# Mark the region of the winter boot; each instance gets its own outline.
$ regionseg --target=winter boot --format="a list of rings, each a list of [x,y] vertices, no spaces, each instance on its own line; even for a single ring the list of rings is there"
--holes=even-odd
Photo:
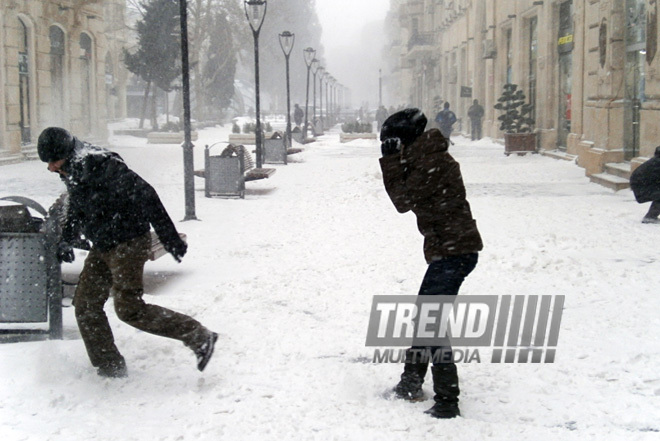
[[[214,350],[214,345],[218,338],[218,334],[214,332],[209,332],[206,340],[195,352],[197,360],[197,367],[199,371],[203,371],[206,366],[210,360]]]
[[[435,405],[425,412],[433,417],[445,419],[461,416],[458,405],[458,397],[460,392],[458,381],[457,369],[455,363],[448,363],[431,366],[432,371],[434,396]]]
[[[102,377],[111,378],[124,378],[128,376],[127,368],[123,356],[115,361],[105,364],[97,368],[97,374]]]
[[[396,398],[402,399],[414,402],[423,400],[423,391],[422,387],[428,367],[428,360],[419,361],[420,354],[415,354],[410,348],[406,352],[404,368],[404,372],[402,373],[400,382],[395,386],[394,391]]]

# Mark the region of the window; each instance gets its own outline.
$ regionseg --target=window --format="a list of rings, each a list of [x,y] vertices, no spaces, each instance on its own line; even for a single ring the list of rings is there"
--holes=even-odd
[[[81,117],[86,123],[86,129],[91,133],[92,125],[92,118],[91,111],[92,107],[91,103],[92,93],[92,42],[90,36],[83,32],[80,37],[80,47],[81,99]]]
[[[529,20],[529,69],[528,73],[529,89],[528,99],[530,104],[532,105],[532,110],[531,117],[536,118],[536,106],[537,84],[537,72],[538,50],[538,17],[534,17]]]
[[[19,122],[21,133],[21,144],[27,144],[31,142],[31,132],[30,87],[29,44],[29,30],[23,20],[19,18],[19,35],[18,58],[19,84],[19,105],[20,117]]]
[[[64,121],[64,67],[65,45],[65,37],[64,33],[60,27],[53,25],[49,29],[50,41],[50,66],[51,88],[51,108],[53,121],[58,125],[63,125]]]
[[[513,83],[512,66],[513,58],[512,35],[512,29],[511,28],[505,30],[506,59],[505,83],[509,84]]]

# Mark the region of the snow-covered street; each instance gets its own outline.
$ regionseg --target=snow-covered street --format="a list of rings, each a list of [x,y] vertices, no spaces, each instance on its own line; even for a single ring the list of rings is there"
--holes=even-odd
[[[220,334],[215,355],[203,374],[196,371],[194,355],[179,342],[145,334],[119,321],[109,301],[106,307],[119,349],[128,361],[128,379],[101,379],[90,365],[70,306],[64,309],[64,340],[0,344],[0,438],[4,441],[209,440],[519,440],[617,440],[660,439],[660,226],[640,223],[649,205],[638,205],[628,189],[617,193],[592,183],[575,164],[535,155],[505,157],[502,146],[485,139],[474,143],[459,136],[449,151],[460,163],[471,207],[485,244],[477,266],[462,286],[461,295],[566,295],[555,364],[459,364],[461,418],[440,421],[423,414],[433,400],[413,404],[382,398],[383,393],[397,383],[402,364],[372,364],[373,348],[364,347],[373,295],[416,295],[426,268],[414,214],[398,214],[384,190],[379,165],[380,143],[368,140],[339,144],[339,132],[333,129],[280,166],[271,178],[247,183],[246,199],[205,199],[203,179],[195,178],[197,221],[177,222],[184,217],[182,149],[175,145],[152,145],[137,137],[111,136],[110,143],[132,168],[155,187],[179,230],[188,235],[189,252],[179,265],[168,255],[145,266],[146,300],[190,315]],[[56,175],[48,172],[44,163],[34,161],[0,167],[0,196],[28,196],[47,208],[65,188]],[[201,130],[195,153],[196,169],[203,166],[203,145],[226,140],[231,125]],[[76,262],[63,265],[64,280],[75,282],[85,256],[78,250]],[[428,396],[432,395],[430,373],[424,386]]]

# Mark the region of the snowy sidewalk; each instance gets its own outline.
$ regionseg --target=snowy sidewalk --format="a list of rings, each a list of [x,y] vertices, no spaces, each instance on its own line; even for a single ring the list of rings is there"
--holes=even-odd
[[[176,342],[142,333],[118,321],[110,303],[106,306],[118,345],[129,365],[129,378],[111,381],[99,378],[88,362],[70,307],[64,311],[65,340],[0,345],[0,437],[4,440],[141,440],[376,440],[585,439],[602,440],[659,439],[660,426],[660,317],[659,226],[639,223],[647,207],[636,204],[629,190],[614,193],[590,182],[576,165],[535,155],[504,157],[503,147],[485,140],[473,143],[459,137],[450,151],[461,164],[469,200],[485,243],[478,266],[462,287],[462,295],[564,294],[566,299],[555,364],[459,364],[462,418],[440,422],[423,414],[432,401],[414,404],[384,400],[380,395],[398,381],[401,365],[370,363],[373,352],[364,346],[372,296],[386,294],[416,294],[426,267],[413,214],[398,215],[384,191],[378,164],[379,144],[373,140],[339,144],[338,133],[331,131],[296,155],[270,179],[247,183],[246,199],[204,199],[203,180],[196,178],[196,215],[202,220],[176,224],[188,237],[190,250],[180,265],[167,256],[146,265],[146,300],[190,314],[220,334],[216,353],[203,375],[196,371],[193,353]],[[112,142],[130,166],[155,187],[175,222],[184,218],[182,150],[179,146],[151,145],[132,137],[113,137]],[[0,167],[0,196],[22,195],[49,206],[64,188],[42,163],[33,162]],[[202,130],[194,152],[197,169],[203,164],[203,146],[226,138],[229,128]],[[85,255],[63,269],[68,280],[74,280]],[[432,395],[429,374],[425,388]]]

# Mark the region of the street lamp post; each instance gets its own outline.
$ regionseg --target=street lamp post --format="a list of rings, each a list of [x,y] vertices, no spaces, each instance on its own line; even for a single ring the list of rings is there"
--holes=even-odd
[[[382,69],[379,69],[379,107],[382,106]]]
[[[330,102],[328,92],[329,94],[329,84],[331,80],[331,78],[330,74],[326,71],[325,79],[326,79],[325,87],[326,103],[326,119],[327,123],[330,124]],[[331,127],[328,125],[328,129],[329,128]],[[325,130],[325,125],[324,128]]]
[[[310,71],[312,62],[315,58],[316,50],[308,46],[303,52],[304,58],[305,63],[307,67],[306,94],[305,107],[305,122],[303,130],[303,143],[307,137],[308,117],[308,111],[309,91],[309,87]]]
[[[192,220],[196,220],[195,209],[194,180],[194,163],[193,150],[194,146],[191,139],[191,118],[190,103],[189,70],[188,38],[187,23],[187,0],[179,0],[180,14],[181,49],[182,71],[182,84],[184,123],[183,161],[184,165],[184,188],[185,212],[184,221]]]
[[[321,127],[321,131],[324,131],[323,116],[323,81],[325,74],[325,68],[321,66],[317,67],[317,72],[319,76],[319,84],[320,100],[319,107],[320,115],[319,120]]]
[[[311,69],[313,74],[313,117],[312,122],[314,129],[316,126],[316,77],[317,71],[319,67],[319,60],[315,58],[312,61],[311,65]]]
[[[291,121],[290,98],[290,85],[289,62],[289,57],[295,41],[295,35],[289,31],[285,31],[279,35],[279,39],[280,45],[285,56],[286,66],[286,78],[287,100],[287,116],[286,137],[287,135],[286,145],[291,147]]]
[[[261,135],[260,106],[259,77],[259,52],[258,43],[259,33],[265,17],[267,9],[267,0],[244,0],[245,13],[253,34],[255,63],[255,102],[256,124],[255,136],[256,148],[256,167],[261,169],[263,152]]]
[[[337,84],[338,84],[337,80],[333,77],[332,86],[333,91],[332,95],[333,107],[333,121],[335,124],[339,122],[338,106],[337,95]]]

